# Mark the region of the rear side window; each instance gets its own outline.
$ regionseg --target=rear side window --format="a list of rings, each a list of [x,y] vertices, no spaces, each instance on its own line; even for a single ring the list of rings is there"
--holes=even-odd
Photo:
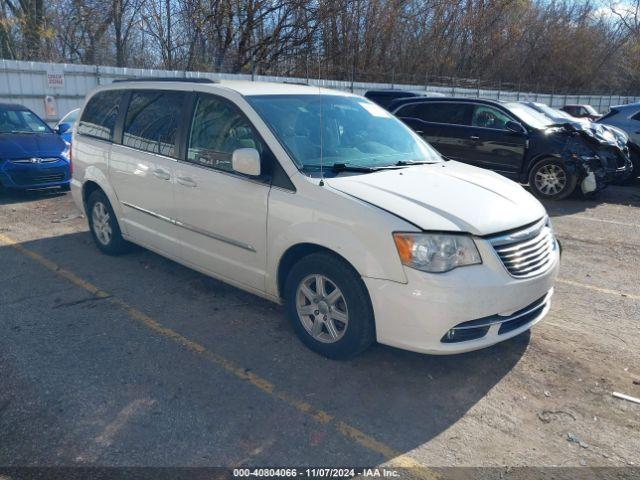
[[[195,110],[190,135],[187,160],[201,165],[226,171],[232,171],[231,159],[233,151],[240,148],[253,148],[262,154],[265,150],[258,135],[249,121],[236,106],[228,101],[212,95],[200,95]]]
[[[452,103],[430,102],[428,103],[411,104],[402,108],[397,112],[397,116],[408,118],[416,118],[426,122],[469,126],[470,122],[471,105],[463,103]]]
[[[132,91],[126,117],[123,136],[123,145],[145,151],[171,157],[177,157],[176,143],[178,130],[182,113],[182,107],[186,99],[186,92],[166,91]]]
[[[640,111],[638,112],[631,117],[632,120],[640,121]]]
[[[77,129],[78,133],[110,141],[112,141],[114,128],[118,115],[119,107],[122,94],[121,90],[114,90],[96,93],[88,102],[83,112]]]

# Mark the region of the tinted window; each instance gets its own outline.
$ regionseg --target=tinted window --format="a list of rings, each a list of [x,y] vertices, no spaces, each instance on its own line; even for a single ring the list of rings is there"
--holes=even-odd
[[[384,108],[388,109],[391,105],[394,100],[410,97],[415,97],[416,94],[409,92],[366,92],[365,97],[383,107]]]
[[[499,110],[493,107],[484,105],[475,105],[472,118],[472,126],[496,129],[506,129],[506,123],[512,120],[508,116]]]
[[[112,141],[113,137],[113,131],[118,115],[119,107],[122,91],[116,90],[112,91],[99,92],[90,99],[84,110],[78,126],[78,133]]]
[[[231,159],[233,151],[240,148],[254,148],[263,154],[263,146],[257,134],[249,121],[235,105],[221,98],[209,95],[201,95],[198,99],[194,114],[191,130],[187,157],[188,161],[210,167],[232,172]]]
[[[131,96],[125,123],[123,139],[123,145],[153,153],[176,158],[176,139],[182,113],[182,107],[186,98],[186,92],[160,91],[134,91]]]
[[[469,125],[469,114],[471,109],[471,105],[463,103],[454,103],[428,102],[430,103],[411,104],[404,107],[398,111],[397,115],[401,117],[416,118],[427,122],[462,125]]]
[[[631,119],[638,121],[640,121],[640,112],[637,112],[636,114],[631,117]],[[618,112],[612,109],[612,112],[616,113]]]

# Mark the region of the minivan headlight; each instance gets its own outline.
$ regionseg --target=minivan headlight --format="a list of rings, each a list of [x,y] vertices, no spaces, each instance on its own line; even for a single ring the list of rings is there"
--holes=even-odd
[[[473,240],[470,236],[466,235],[436,234],[424,233],[394,233],[394,240],[402,263],[406,266],[427,272],[436,273],[446,272],[458,267],[481,263],[481,257]]]

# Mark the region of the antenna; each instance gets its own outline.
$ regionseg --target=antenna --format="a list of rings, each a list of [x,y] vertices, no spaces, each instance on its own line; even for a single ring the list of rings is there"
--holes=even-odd
[[[318,49],[318,83],[319,105],[320,136],[320,179],[319,186],[324,186],[323,156],[323,104],[321,88],[320,83],[321,75],[321,71],[320,52]]]

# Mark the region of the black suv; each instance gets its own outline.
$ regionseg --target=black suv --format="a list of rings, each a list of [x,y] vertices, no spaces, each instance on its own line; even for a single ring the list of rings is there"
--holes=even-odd
[[[544,199],[561,199],[567,197],[579,186],[584,194],[601,189],[620,172],[620,168],[627,168],[628,158],[619,146],[606,146],[586,136],[568,124],[559,124],[522,103],[462,98],[406,98],[392,102],[390,110],[446,157],[495,171],[523,184],[528,184],[535,195]]]
[[[396,100],[420,97],[418,98],[435,97],[443,97],[445,95],[437,92],[421,91],[415,91],[396,89],[381,90],[370,90],[364,93],[365,98],[370,100],[386,109]]]

